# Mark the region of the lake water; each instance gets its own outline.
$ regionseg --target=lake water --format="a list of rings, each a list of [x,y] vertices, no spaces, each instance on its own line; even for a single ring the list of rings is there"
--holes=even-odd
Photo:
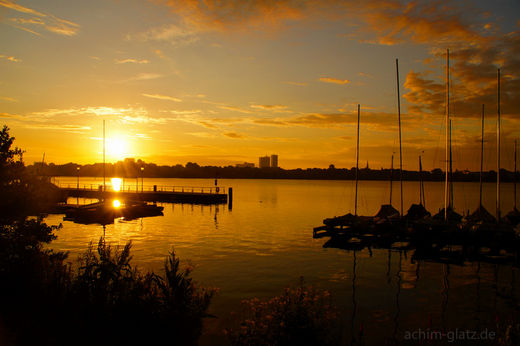
[[[354,181],[238,180],[219,179],[219,185],[233,188],[234,197],[232,211],[226,205],[214,206],[164,204],[164,216],[127,221],[117,220],[105,229],[107,243],[123,245],[131,240],[134,261],[142,268],[160,272],[168,251],[174,248],[182,263],[194,266],[193,277],[204,286],[218,287],[220,291],[213,301],[210,312],[219,317],[207,322],[201,344],[222,344],[225,340],[220,331],[228,325],[230,311],[239,311],[241,300],[255,297],[266,298],[281,294],[285,287],[297,285],[302,275],[307,284],[331,291],[337,305],[344,312],[346,340],[350,343],[351,331],[364,330],[363,343],[372,344],[395,339],[403,341],[407,332],[428,329],[453,331],[464,329],[497,331],[497,321],[501,325],[518,313],[519,269],[506,265],[471,263],[459,266],[428,262],[411,262],[411,253],[374,249],[371,254],[367,249],[355,253],[331,248],[322,248],[327,238],[313,239],[312,228],[321,225],[324,218],[345,214],[354,210]],[[103,232],[102,225],[81,225],[62,220],[61,215],[50,215],[46,221],[50,224],[63,224],[52,244],[53,249],[69,251],[71,260],[84,252],[90,241],[96,244]],[[358,215],[374,215],[382,203],[389,203],[389,182],[360,181],[359,186]],[[478,183],[454,183],[454,206],[459,212],[476,209],[479,199]],[[425,182],[426,208],[435,214],[443,205],[444,183]],[[212,186],[214,180],[192,179],[144,179],[145,185]],[[418,182],[404,182],[404,211],[419,200]],[[502,208],[507,213],[513,206],[513,184],[502,184]],[[492,213],[495,209],[495,184],[484,184],[484,206]],[[399,183],[394,183],[393,206],[400,209]],[[80,185],[99,184],[99,179],[81,178]],[[76,177],[62,177],[59,182],[76,185]],[[126,183],[135,185],[135,180]]]

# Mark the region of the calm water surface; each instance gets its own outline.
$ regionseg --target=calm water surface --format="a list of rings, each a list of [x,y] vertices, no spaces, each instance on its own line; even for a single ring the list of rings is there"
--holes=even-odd
[[[127,221],[117,220],[105,229],[106,241],[121,245],[132,240],[134,262],[143,268],[160,272],[166,255],[173,247],[183,263],[193,265],[193,277],[205,286],[219,287],[220,291],[212,303],[211,312],[220,317],[207,323],[203,344],[218,344],[226,340],[219,334],[229,321],[229,311],[239,311],[241,300],[254,297],[265,298],[280,294],[285,287],[297,285],[302,275],[308,284],[331,291],[338,306],[344,311],[346,340],[350,343],[352,331],[364,330],[363,341],[371,344],[395,338],[402,341],[406,332],[421,329],[497,329],[496,322],[502,323],[518,312],[519,272],[518,268],[480,263],[467,263],[463,266],[411,261],[411,253],[380,250],[352,252],[322,247],[326,239],[312,239],[312,228],[322,224],[324,218],[351,212],[354,208],[354,183],[348,181],[246,180],[219,179],[219,185],[234,188],[233,210],[225,206],[202,206],[182,204],[164,204],[164,216]],[[62,216],[54,215],[46,219],[49,224],[63,223],[63,228],[57,232],[58,238],[52,244],[53,249],[69,251],[71,260],[83,253],[90,242],[96,243],[104,232],[101,225],[81,225],[62,220]],[[382,203],[389,203],[389,183],[361,181],[359,187],[358,214],[374,215]],[[478,183],[454,183],[454,205],[459,212],[476,209],[478,203]],[[425,183],[427,209],[436,213],[443,204],[443,183]],[[213,180],[191,179],[145,179],[145,185],[212,186]],[[418,182],[404,182],[404,209],[419,201]],[[490,212],[495,210],[495,184],[484,184],[484,205]],[[502,184],[502,210],[509,211],[513,205],[513,184]],[[394,183],[393,206],[400,209],[399,184]],[[99,184],[99,179],[81,178],[80,185]],[[61,183],[76,184],[76,178],[59,178]],[[135,184],[134,179],[125,185]]]

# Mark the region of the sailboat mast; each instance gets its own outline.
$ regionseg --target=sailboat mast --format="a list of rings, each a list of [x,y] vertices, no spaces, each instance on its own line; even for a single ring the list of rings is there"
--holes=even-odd
[[[357,137],[356,158],[356,165],[355,186],[355,214],[357,217],[357,206],[358,186],[358,181],[359,161],[359,138],[360,118],[360,106],[358,103],[357,116]]]
[[[497,184],[496,189],[497,187],[496,196],[496,210],[497,222],[499,222],[500,216],[500,68],[497,71]]]
[[[517,203],[516,205],[517,197],[517,141],[515,138],[514,145],[514,157],[515,155],[514,162],[514,210],[517,210]]]
[[[448,183],[449,155],[449,123],[450,125],[449,116],[449,49],[447,49],[447,53],[446,57],[447,61],[446,68],[446,123],[445,128],[446,126],[446,147],[445,178],[445,185],[444,208],[444,214],[445,221],[447,221],[448,215],[448,207],[449,187]]]
[[[105,164],[105,120],[103,120],[103,193],[105,192],[106,188],[106,184],[105,179],[106,175]]]
[[[517,174],[517,141],[515,138],[514,145],[514,157],[515,155],[514,164],[514,210],[517,210],[517,203],[516,205],[517,197]]]
[[[392,154],[391,158],[391,162],[390,179],[390,193],[389,204],[392,205],[392,201],[393,185],[393,169],[394,155]]]
[[[422,170],[422,164],[421,155],[419,155],[419,176],[420,184],[419,188],[420,192],[420,205],[423,205],[423,187]]]
[[[485,107],[483,103],[482,107],[481,126],[481,143],[480,172],[480,192],[479,203],[479,207],[482,207],[482,202],[483,182],[483,160],[484,140],[484,117]]]
[[[452,147],[452,121],[450,118],[449,127],[449,207],[453,209],[453,172]]]
[[[403,216],[403,187],[402,164],[402,152],[401,129],[401,121],[400,98],[400,93],[399,76],[398,59],[396,59],[396,75],[397,85],[398,117],[399,139],[399,149],[400,171],[400,206],[401,216]]]

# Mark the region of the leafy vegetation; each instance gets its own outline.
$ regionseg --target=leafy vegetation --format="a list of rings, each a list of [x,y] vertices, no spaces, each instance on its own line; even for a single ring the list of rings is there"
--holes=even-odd
[[[235,326],[225,331],[232,345],[335,345],[340,339],[340,327],[338,323],[338,312],[331,302],[329,291],[315,289],[311,287],[306,287],[302,280],[300,286],[296,288],[286,288],[283,294],[264,301],[256,298],[242,302],[245,310],[237,317]]]

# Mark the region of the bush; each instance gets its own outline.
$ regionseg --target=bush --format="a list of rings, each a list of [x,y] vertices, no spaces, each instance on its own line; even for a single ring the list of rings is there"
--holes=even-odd
[[[315,289],[314,287],[307,288],[302,281],[298,288],[286,288],[283,294],[265,301],[254,298],[243,302],[244,310],[233,327],[225,331],[233,345],[332,345],[337,344],[339,337],[339,326],[337,322],[338,310],[332,305],[329,291]]]
[[[74,272],[65,261],[67,254],[42,249],[42,242],[49,242],[55,237],[52,233],[57,227],[46,226],[39,218],[2,226],[0,236],[0,318],[6,326],[0,325],[0,333],[10,332],[7,338],[15,345],[80,345],[95,344],[110,345],[195,345],[202,331],[202,319],[207,316],[207,309],[216,290],[198,288],[190,277],[191,269],[181,270],[178,259],[172,250],[165,262],[165,275],[161,276],[153,273],[143,273],[131,264],[130,243],[121,248],[112,247],[101,238],[96,249],[91,244],[79,261],[78,269]],[[5,335],[0,335],[0,341],[7,344]]]
[[[202,318],[207,317],[206,311],[215,292],[214,289],[197,288],[190,276],[191,269],[181,270],[175,252],[171,251],[164,265],[165,277],[151,273],[142,273],[130,264],[131,258],[130,253],[131,243],[127,243],[122,249],[114,249],[101,238],[95,252],[91,244],[85,255],[81,256],[78,272],[73,281],[73,296],[85,317],[78,316],[82,320],[91,318],[106,322],[109,327],[104,329],[102,335],[111,342],[130,344],[179,344],[183,345],[196,344],[202,330]],[[123,335],[113,329],[132,331]]]

